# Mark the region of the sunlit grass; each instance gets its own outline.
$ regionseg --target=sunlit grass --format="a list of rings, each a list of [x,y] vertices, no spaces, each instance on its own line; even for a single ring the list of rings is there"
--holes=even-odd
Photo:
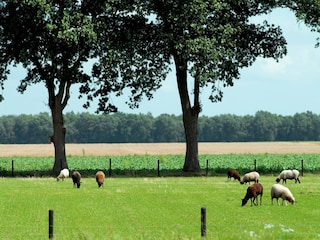
[[[207,239],[312,239],[319,238],[318,218],[320,211],[318,204],[320,200],[319,176],[308,174],[301,178],[301,185],[289,180],[287,184],[298,202],[294,205],[283,206],[271,205],[270,192],[271,185],[276,181],[274,176],[261,176],[261,182],[264,187],[264,193],[262,206],[250,207],[250,200],[245,207],[241,207],[241,200],[244,196],[248,185],[241,185],[236,181],[227,181],[227,177],[212,177],[128,178],[107,178],[105,184],[102,188],[98,188],[94,178],[83,178],[81,189],[73,188],[71,179],[57,182],[54,178],[0,178],[0,202],[0,239],[43,239],[48,238],[48,209],[54,210],[54,233],[55,239],[201,239],[200,230],[200,207],[207,207]]]

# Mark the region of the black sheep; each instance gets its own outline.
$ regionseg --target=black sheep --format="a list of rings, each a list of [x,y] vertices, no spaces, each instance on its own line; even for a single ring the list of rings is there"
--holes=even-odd
[[[78,171],[74,171],[72,174],[72,178],[74,186],[74,187],[77,186],[77,188],[80,188],[80,183],[81,185],[80,179],[81,181],[81,175]]]

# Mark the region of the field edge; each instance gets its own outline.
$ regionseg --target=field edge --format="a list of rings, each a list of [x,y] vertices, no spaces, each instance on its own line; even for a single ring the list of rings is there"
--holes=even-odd
[[[199,154],[262,154],[266,153],[273,154],[320,154],[320,142],[317,141],[313,142],[306,142],[222,142],[199,142]],[[66,154],[69,156],[115,156],[138,155],[162,155],[185,154],[186,148],[186,143],[100,143],[98,144],[66,144]],[[53,144],[0,144],[0,157],[29,156],[41,156],[45,157],[54,156],[54,148]]]

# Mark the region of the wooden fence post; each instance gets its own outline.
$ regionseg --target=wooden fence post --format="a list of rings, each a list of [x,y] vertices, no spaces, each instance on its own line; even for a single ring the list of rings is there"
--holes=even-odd
[[[157,170],[158,172],[158,177],[160,177],[160,160],[157,161],[158,167],[157,169],[159,170]]]
[[[112,161],[110,157],[109,162],[109,177],[111,177],[112,173]]]
[[[202,237],[206,237],[206,209],[207,208],[203,207],[201,209],[201,235]]]
[[[254,171],[257,171],[256,162],[256,158],[254,161]]]
[[[208,176],[208,158],[206,161],[206,176]]]
[[[304,172],[304,161],[302,158],[301,163],[301,176],[303,176]]]
[[[54,213],[53,210],[49,210],[49,239],[53,239],[54,235],[54,230],[53,232],[54,226],[54,215],[53,217]]]
[[[11,174],[13,178],[14,176],[14,160],[12,160],[11,169]]]

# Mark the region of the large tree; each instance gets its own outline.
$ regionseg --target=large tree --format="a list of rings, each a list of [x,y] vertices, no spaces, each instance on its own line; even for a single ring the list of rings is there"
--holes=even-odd
[[[70,96],[70,87],[74,84],[87,82],[90,78],[83,70],[83,63],[93,57],[92,52],[92,47],[96,39],[91,19],[83,13],[82,1],[64,0],[5,0],[0,2],[0,84],[2,88],[11,68],[18,65],[24,67],[27,71],[27,75],[20,82],[18,89],[19,92],[23,93],[29,85],[43,82],[47,88],[48,94],[48,105],[51,111],[53,126],[53,135],[52,139],[54,143],[55,155],[55,160],[53,169],[56,173],[67,166],[65,147],[65,138],[66,130],[64,126],[63,111],[67,104]],[[0,96],[1,101],[4,96]]]
[[[143,96],[152,97],[153,92],[159,88],[168,73],[168,69],[174,66],[176,73],[176,79],[181,103],[186,142],[186,152],[183,170],[187,172],[195,172],[200,170],[198,154],[198,117],[201,110],[201,104],[200,95],[203,88],[211,87],[212,91],[210,98],[213,102],[222,100],[224,86],[233,86],[234,80],[239,78],[241,68],[248,67],[259,57],[270,57],[278,59],[286,53],[285,41],[279,27],[267,23],[259,24],[250,23],[250,18],[270,12],[276,5],[274,1],[264,1],[246,0],[236,1],[232,0],[222,1],[213,0],[209,1],[199,0],[164,0],[142,1],[136,0],[123,4],[127,1],[115,1],[103,10],[96,5],[88,8],[98,21],[102,23],[98,38],[100,49],[99,63],[94,67],[95,85],[100,88],[91,88],[88,84],[81,92],[88,95],[89,101],[94,97],[100,96],[99,111],[109,112],[117,110],[110,100],[110,96],[115,92],[119,95],[123,94],[125,87],[130,89],[129,105],[136,107]],[[118,20],[113,24],[113,28],[104,28],[104,24],[109,22],[116,15]],[[109,44],[117,47],[116,51],[110,51]]]

